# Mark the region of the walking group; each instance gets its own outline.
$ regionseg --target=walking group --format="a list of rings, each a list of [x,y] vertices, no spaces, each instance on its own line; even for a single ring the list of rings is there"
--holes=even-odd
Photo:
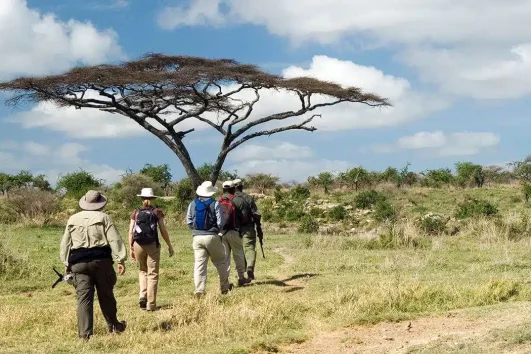
[[[60,246],[60,257],[76,291],[77,303],[78,335],[85,340],[93,336],[93,312],[94,296],[96,292],[100,307],[110,332],[120,333],[126,329],[126,322],[117,319],[117,304],[114,294],[117,276],[112,264],[116,263],[119,275],[125,274],[125,262],[129,256],[137,262],[139,270],[139,307],[147,311],[157,311],[157,295],[161,249],[159,232],[167,246],[170,258],[175,254],[165,224],[163,211],[151,204],[156,197],[151,188],[144,188],[138,196],[143,205],[132,212],[128,230],[129,252],[109,215],[103,212],[108,201],[106,197],[98,191],[90,190],[79,201],[81,211],[69,217]],[[219,190],[209,181],[203,182],[196,190],[196,196],[187,208],[186,223],[191,230],[194,255],[194,295],[199,298],[205,294],[206,290],[208,264],[210,260],[216,268],[219,278],[221,294],[227,294],[235,286],[230,282],[231,254],[235,264],[238,286],[249,284],[255,278],[256,248],[257,229],[261,239],[260,214],[253,197],[243,192],[243,182],[239,179],[222,183],[222,193],[217,199],[212,198]]]

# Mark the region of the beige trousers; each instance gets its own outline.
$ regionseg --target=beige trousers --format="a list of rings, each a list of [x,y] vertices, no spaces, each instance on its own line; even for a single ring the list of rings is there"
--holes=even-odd
[[[225,248],[219,235],[200,235],[192,237],[192,241],[194,253],[194,272],[195,292],[196,294],[205,293],[206,289],[207,275],[207,268],[209,257],[217,270],[219,278],[221,292],[229,290],[228,269],[226,262],[226,253]]]
[[[223,243],[226,248],[226,257],[227,261],[228,273],[230,276],[231,262],[231,251],[235,263],[238,279],[244,279],[245,267],[246,263],[244,251],[243,246],[243,242],[238,231],[230,230],[223,237]]]
[[[161,249],[157,247],[155,242],[148,245],[138,245],[135,241],[134,246],[134,250],[136,259],[139,265],[139,279],[140,289],[139,298],[147,298],[147,303],[146,310],[156,310],[156,300],[158,285],[159,274],[160,252]]]

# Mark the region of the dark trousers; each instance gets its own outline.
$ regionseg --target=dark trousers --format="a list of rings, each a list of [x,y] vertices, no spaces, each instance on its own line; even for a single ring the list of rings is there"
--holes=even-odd
[[[97,293],[99,304],[103,315],[109,327],[118,324],[117,313],[117,304],[114,295],[113,290],[117,280],[116,272],[113,267],[113,263],[111,259],[102,259],[88,262],[83,262],[72,265],[71,269],[74,276],[74,286],[76,290],[77,298],[77,306],[78,332],[80,337],[88,337],[93,335],[93,307],[95,290]]]

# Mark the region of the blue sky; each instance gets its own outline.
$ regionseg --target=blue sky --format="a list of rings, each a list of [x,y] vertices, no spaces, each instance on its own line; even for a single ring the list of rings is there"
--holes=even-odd
[[[383,169],[390,165],[400,168],[409,161],[413,170],[420,171],[431,168],[450,167],[457,161],[473,161],[486,165],[501,164],[523,158],[529,153],[527,148],[530,106],[528,98],[531,88],[527,79],[531,73],[531,35],[530,10],[525,1],[503,2],[491,0],[451,8],[441,7],[440,2],[403,0],[401,4],[390,0],[373,0],[370,9],[364,0],[342,1],[295,0],[291,1],[198,0],[190,1],[91,0],[84,3],[64,0],[4,0],[0,6],[0,47],[3,57],[0,80],[7,80],[22,75],[41,75],[59,73],[79,64],[94,64],[135,58],[147,52],[230,58],[259,65],[266,70],[285,75],[300,73],[349,85],[357,85],[389,97],[394,107],[382,112],[347,106],[324,111],[316,132],[290,132],[252,140],[238,148],[224,168],[241,172],[271,172],[286,180],[302,180],[323,170],[340,170],[359,165],[372,169]],[[123,118],[98,112],[58,110],[50,106],[25,106],[14,111],[2,106],[0,110],[0,169],[9,173],[24,169],[47,174],[53,182],[59,173],[83,168],[112,183],[127,169],[138,170],[146,163],[168,163],[176,179],[185,176],[180,162],[162,143]],[[197,165],[215,159],[221,138],[212,131],[202,130],[188,135],[188,146]],[[281,97],[267,103],[274,107],[290,104]]]

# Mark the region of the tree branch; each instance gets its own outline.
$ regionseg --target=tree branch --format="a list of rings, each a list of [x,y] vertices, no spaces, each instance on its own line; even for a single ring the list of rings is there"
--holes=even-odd
[[[227,153],[233,150],[240,145],[245,142],[253,138],[261,136],[270,135],[290,130],[304,130],[312,132],[317,130],[314,126],[310,127],[304,126],[309,123],[316,117],[321,117],[321,114],[315,114],[310,117],[299,124],[295,124],[283,127],[273,129],[249,134],[242,138],[237,141],[233,142],[228,148]]]

